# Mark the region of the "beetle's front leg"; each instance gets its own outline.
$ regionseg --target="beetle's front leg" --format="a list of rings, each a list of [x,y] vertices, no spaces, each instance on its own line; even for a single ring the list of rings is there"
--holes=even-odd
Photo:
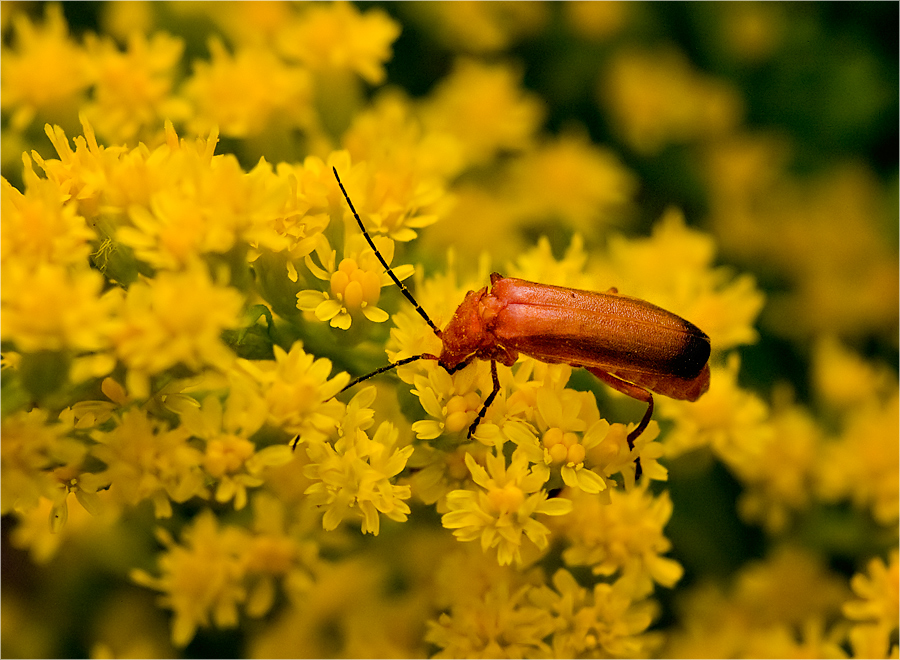
[[[586,367],[587,370],[607,385],[630,397],[648,404],[647,410],[635,429],[630,432],[626,438],[630,449],[634,450],[634,442],[646,428],[652,416],[654,406],[652,392],[621,379],[607,372],[591,367]],[[642,473],[642,469],[639,456],[634,459],[635,467],[635,481],[639,479]]]
[[[472,424],[470,426],[468,431],[467,438],[471,438],[478,426],[485,416],[488,409],[498,393],[500,389],[500,385],[497,370],[497,362],[491,359],[491,372],[493,388]]]
[[[475,419],[468,429],[467,438],[471,439],[480,422],[483,420],[489,407],[498,393],[500,388],[499,378],[497,372],[496,360],[491,360],[491,373],[493,385],[492,390],[486,399]],[[473,362],[475,357],[471,355],[468,359],[451,367],[444,367],[447,372],[451,375],[461,370]]]

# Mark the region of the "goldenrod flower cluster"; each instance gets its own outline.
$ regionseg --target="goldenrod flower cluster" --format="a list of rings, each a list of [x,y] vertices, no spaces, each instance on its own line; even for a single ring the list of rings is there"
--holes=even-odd
[[[898,396],[897,372],[898,262],[890,195],[878,171],[858,157],[811,168],[789,133],[755,129],[752,117],[766,108],[742,85],[789,60],[803,40],[791,21],[826,19],[776,4],[678,8],[612,3],[414,3],[392,6],[268,3],[108,3],[93,8],[93,30],[78,30],[78,5],[2,3],[0,284],[2,369],[3,654],[8,656],[531,657],[898,657]],[[467,292],[485,286],[495,271],[536,282],[642,298],[692,321],[712,339],[710,390],[695,403],[657,397],[655,418],[630,449],[627,436],[644,412],[575,366],[521,356],[511,368],[478,361],[450,374],[432,359],[415,360],[344,391],[353,378],[406,358],[442,352],[439,335]],[[864,50],[837,73],[859,84],[857,105],[815,121],[845,122],[847,135],[897,101],[876,56]],[[710,32],[703,44],[728,64],[717,70],[674,39],[647,45],[671,11],[685,12]],[[415,296],[416,307],[403,297],[381,259]]]

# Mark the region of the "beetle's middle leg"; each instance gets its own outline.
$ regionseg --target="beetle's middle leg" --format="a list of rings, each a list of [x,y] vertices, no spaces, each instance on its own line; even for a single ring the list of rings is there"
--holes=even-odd
[[[586,369],[604,383],[616,390],[630,397],[648,404],[647,410],[635,429],[630,432],[626,438],[630,449],[634,450],[634,442],[646,428],[652,416],[654,405],[652,393],[645,389],[621,379],[609,373],[596,368],[586,367]],[[635,460],[635,480],[639,479],[642,473],[642,469],[639,455]]]

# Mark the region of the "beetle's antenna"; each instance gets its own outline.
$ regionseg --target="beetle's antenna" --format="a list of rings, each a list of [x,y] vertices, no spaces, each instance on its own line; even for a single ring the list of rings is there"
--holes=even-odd
[[[426,353],[405,358],[379,368],[372,372],[356,378],[348,383],[345,387],[341,389],[339,394],[370,378],[404,365],[422,359],[439,360],[438,356]]]
[[[403,294],[415,308],[420,315],[428,324],[439,338],[442,334],[424,310],[415,299],[411,293],[395,274],[373,242],[340,179],[336,167],[333,167],[333,171],[344,197],[358,224],[363,235],[387,273]],[[350,384],[359,383],[359,379]],[[369,376],[377,374],[381,372],[375,372]],[[397,366],[398,363],[387,368]]]

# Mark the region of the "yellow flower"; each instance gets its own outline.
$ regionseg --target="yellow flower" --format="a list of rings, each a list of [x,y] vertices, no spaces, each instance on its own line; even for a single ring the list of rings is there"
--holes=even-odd
[[[278,497],[266,492],[259,492],[254,495],[252,502],[253,522],[252,527],[253,535],[245,559],[248,572],[259,581],[251,588],[247,603],[248,613],[252,616],[261,616],[269,611],[275,600],[276,592],[275,578],[283,579],[283,586],[291,597],[304,597],[313,584],[312,573],[318,565],[318,543],[312,540],[298,540],[289,515],[290,506],[282,502]]]
[[[466,368],[451,376],[446,370],[437,365],[428,369],[427,375],[415,375],[413,394],[417,396],[424,411],[434,419],[413,422],[412,429],[420,440],[432,440],[446,433],[459,434],[467,431],[483,405],[483,398],[475,390],[477,377],[479,385],[490,381],[483,377],[487,365],[486,363]]]
[[[327,442],[306,442],[306,450],[311,463],[304,469],[304,475],[314,482],[306,491],[312,503],[326,509],[322,523],[325,530],[334,530],[347,517],[362,517],[361,531],[378,536],[380,528],[380,514],[400,523],[406,520],[411,508],[403,501],[410,498],[411,492],[409,485],[396,485],[392,481],[404,468],[413,450],[412,446],[396,448],[398,433],[391,423],[382,423],[371,440],[361,428],[339,439],[334,445]]]
[[[56,181],[41,179],[34,175],[30,157],[25,156],[26,163],[25,172],[26,192],[22,193],[0,177],[0,199],[2,204],[0,230],[0,254],[4,264],[13,259],[24,264],[35,265],[39,263],[58,265],[86,265],[88,255],[91,251],[90,242],[97,236],[79,213],[75,204],[66,202],[67,194]]]
[[[128,367],[128,388],[136,398],[144,398],[150,393],[148,378],[179,364],[196,371],[208,366],[224,370],[234,363],[235,356],[222,341],[221,334],[224,329],[237,327],[240,323],[240,314],[244,301],[240,292],[233,288],[217,285],[212,282],[205,265],[194,262],[182,273],[161,272],[154,279],[133,284],[125,295],[120,316],[109,334],[117,354]]]
[[[185,104],[172,97],[173,80],[184,49],[184,41],[160,31],[149,38],[138,32],[128,34],[126,51],[122,53],[111,38],[100,38],[90,34],[85,37],[85,46],[92,78],[95,82],[92,101],[84,111],[98,131],[105,139],[113,143],[132,143],[137,138],[151,138],[163,119],[178,120],[188,113]]]
[[[628,23],[634,8],[630,3],[615,1],[607,2],[581,2],[567,3],[563,8],[563,14],[568,28],[580,36],[594,40],[605,40],[619,33]]]
[[[343,437],[355,435],[357,430],[368,431],[374,424],[375,410],[371,407],[377,396],[376,388],[370,385],[360,387],[347,405],[338,430],[338,437]]]
[[[332,173],[324,173],[321,161],[308,160],[307,178],[316,177],[316,187],[307,184],[311,191],[323,196],[321,200],[313,198],[313,204],[326,203],[334,210],[334,203],[340,204],[343,221],[343,257],[338,264],[336,251],[324,234],[315,235],[310,242],[319,263],[308,253],[304,258],[307,269],[317,278],[328,282],[330,291],[325,292],[314,289],[304,289],[297,294],[297,307],[302,310],[313,312],[320,321],[328,320],[331,326],[347,330],[354,316],[361,313],[371,322],[382,322],[388,319],[387,313],[377,306],[383,286],[395,286],[364,237],[342,194],[332,203],[333,192],[339,190]],[[335,162],[334,169],[344,168],[341,180],[352,197],[353,204],[371,232],[387,232],[401,240],[408,240],[416,235],[410,228],[433,222],[434,218],[419,215],[420,207],[413,201],[398,202],[383,198],[373,199],[372,194],[379,192],[371,187],[361,186],[370,193],[364,194],[358,199],[355,191],[361,187],[353,183],[368,174],[359,166],[350,167],[348,152],[332,152],[328,162]],[[370,234],[383,258],[389,264],[393,260],[394,242],[389,238]],[[411,265],[392,266],[395,276],[401,280],[408,278],[414,272]],[[318,187],[323,184],[328,186],[326,197]],[[331,182],[322,182],[321,175],[330,176]],[[373,210],[372,202],[378,205],[378,211]],[[381,177],[387,182],[391,177]]]
[[[844,605],[844,614],[852,620],[874,622],[886,626],[887,632],[897,630],[900,613],[900,592],[900,567],[897,550],[892,550],[887,564],[880,558],[872,559],[868,565],[868,576],[859,572],[851,579],[851,585],[855,593],[862,600],[850,601]]]
[[[67,435],[73,427],[66,423],[48,424],[48,412],[35,408],[30,411],[4,416],[2,424],[3,440],[0,444],[2,497],[0,497],[0,510],[4,515],[16,511],[24,513],[36,508],[42,496],[58,506],[68,492],[65,483],[78,475],[87,450],[81,442]]]
[[[175,619],[172,625],[172,643],[183,647],[190,642],[199,627],[214,625],[219,628],[236,627],[239,622],[239,608],[243,608],[249,616],[258,617],[267,613],[275,601],[275,577],[284,578],[289,586],[305,591],[309,588],[310,570],[314,568],[317,560],[315,548],[308,544],[300,543],[286,533],[283,507],[270,495],[254,497],[252,529],[230,525],[221,525],[210,510],[202,511],[182,533],[182,543],[177,543],[167,531],[158,528],[157,536],[166,549],[159,557],[160,577],[155,577],[142,570],[132,570],[131,577],[136,583],[163,592],[160,603],[174,612]]]
[[[368,166],[363,186],[353,182],[344,186],[370,234],[384,233],[395,241],[407,242],[417,237],[416,230],[430,225],[436,222],[442,209],[446,204],[446,195],[442,182],[434,177],[426,177],[417,172],[413,164],[407,163],[400,165],[389,162],[379,165],[378,171]],[[348,206],[344,206],[344,219],[350,226],[355,225]]]
[[[820,333],[859,337],[871,332],[885,337],[894,335],[898,313],[898,266],[896,250],[884,230],[894,217],[887,207],[883,185],[875,173],[856,161],[829,168],[816,176],[798,178],[789,172],[789,154],[781,144],[768,145],[765,137],[752,137],[710,159],[708,167],[713,186],[715,228],[726,254],[765,270],[784,283],[765,310],[764,323],[774,331],[788,337],[805,339]],[[722,181],[735,169],[740,174],[729,181]]]
[[[424,176],[417,172],[413,163],[405,162],[398,166],[391,163],[392,158],[404,160],[399,152],[392,155],[376,154],[390,162],[379,165],[377,169],[364,161],[351,165],[350,151],[335,151],[330,154],[326,165],[319,159],[311,157],[304,162],[304,183],[300,186],[314,205],[327,200],[334,218],[343,218],[344,240],[345,246],[366,244],[355,218],[333,174],[336,169],[345,190],[369,234],[377,239],[379,234],[384,234],[395,241],[408,242],[417,236],[416,229],[430,225],[437,220],[445,195],[442,182],[438,178]],[[398,149],[392,142],[392,149]]]
[[[288,194],[279,200],[281,205],[273,219],[267,219],[277,235],[284,237],[286,244],[284,248],[292,259],[300,259],[308,255],[314,248],[318,234],[328,226],[329,218],[327,214],[311,207],[304,193],[299,188],[299,179],[294,168],[284,163],[279,163],[276,168],[276,173],[278,184],[287,188]],[[265,173],[270,167],[262,161],[250,172],[251,176],[270,177],[272,173]],[[292,262],[289,262],[288,277],[293,282],[297,281],[296,270]],[[270,196],[274,198],[277,187],[273,184]]]
[[[896,526],[900,512],[900,476],[897,469],[900,450],[897,440],[900,415],[900,396],[896,389],[885,401],[873,400],[852,410],[837,441],[826,445],[821,452],[816,472],[818,490],[826,500],[850,499],[857,508],[869,509],[877,522],[887,526]]]
[[[404,584],[418,584],[418,579],[408,579],[405,571],[410,565],[401,566],[387,557],[381,558],[368,554],[322,563],[315,569],[315,580],[303,594],[293,594],[289,603],[248,640],[248,655],[255,657],[301,657],[305,658],[360,657],[394,658],[406,656],[425,657],[428,653],[422,640],[425,603],[419,590],[414,588],[410,591],[382,588],[393,580],[404,580]],[[428,550],[422,548],[422,556],[428,556]]]
[[[551,643],[553,651],[550,657],[640,657],[648,651],[647,643],[641,636],[652,622],[656,608],[651,601],[640,601],[626,579],[622,578],[612,583],[600,583],[595,585],[592,592],[578,584],[572,575],[564,569],[560,569],[552,576],[552,587],[543,584],[529,593],[529,600],[540,608],[553,614],[556,624]]]
[[[121,384],[110,377],[105,377],[100,384],[101,390],[108,400],[84,400],[78,401],[60,413],[60,419],[80,430],[95,428],[104,424],[112,418],[115,411],[119,408],[128,405],[131,401]]]
[[[110,484],[110,491],[120,503],[135,506],[146,500],[152,502],[157,518],[170,517],[172,513],[172,502],[181,503],[195,496],[205,496],[204,475],[200,467],[203,454],[189,443],[190,433],[184,426],[168,429],[163,421],[149,417],[145,411],[133,409],[123,413],[116,426],[110,431],[95,430],[91,436],[98,444],[92,447],[91,454],[105,463],[106,469],[97,475],[97,480]]]
[[[354,116],[352,123],[342,136],[342,143],[357,163],[365,162],[377,167],[377,171],[389,172],[392,179],[410,181],[409,188],[415,192],[419,189],[432,190],[459,173],[464,166],[460,144],[452,135],[436,130],[427,130],[419,116],[418,108],[400,89],[386,88],[378,93],[369,106],[364,108]]]
[[[547,141],[510,164],[509,180],[504,196],[515,209],[519,223],[551,220],[563,222],[579,231],[597,235],[607,224],[620,223],[626,205],[630,203],[636,187],[636,180],[612,152],[593,146],[584,134],[571,131],[552,141]]]
[[[305,258],[306,266],[312,274],[330,284],[329,293],[311,289],[300,291],[297,295],[297,307],[302,310],[314,312],[317,319],[330,322],[331,327],[347,330],[352,324],[352,315],[362,313],[369,321],[379,323],[389,320],[388,314],[378,307],[382,286],[389,286],[393,284],[370,248],[362,246],[363,237],[348,242],[359,246],[359,252],[344,251],[349,255],[335,265],[336,251],[331,249],[326,238],[320,235],[320,240],[315,250],[321,265],[315,263],[309,254]],[[383,239],[379,250],[389,264],[393,256],[393,243]],[[400,269],[404,273],[409,269]]]
[[[403,7],[404,13],[408,13],[416,22],[425,25],[433,36],[449,48],[469,53],[487,54],[507,49],[520,39],[540,33],[550,19],[549,7],[541,3],[489,2],[463,1],[451,5],[444,3],[418,3]]]
[[[662,555],[671,549],[671,544],[664,534],[664,528],[672,515],[672,503],[666,491],[656,498],[644,487],[624,491],[617,489],[608,489],[604,498],[571,490],[565,492],[573,498],[573,509],[571,514],[554,522],[554,526],[568,542],[561,556],[568,566],[589,566],[595,575],[626,577],[633,585],[635,596],[642,597],[652,592],[654,582],[667,587],[673,587],[682,576],[683,570],[679,563]]]
[[[185,268],[201,253],[226,254],[240,241],[252,242],[256,246],[279,250],[290,246],[283,224],[285,217],[294,220],[306,209],[298,207],[296,184],[292,190],[290,178],[274,174],[268,165],[261,163],[248,174],[243,171],[233,156],[213,157],[217,134],[191,142],[179,139],[170,122],[166,126],[166,143],[151,152],[142,145],[130,151],[122,147],[104,148],[98,144],[90,123],[83,118],[84,137],[76,137],[74,151],[70,146],[62,129],[47,127],[47,132],[60,158],[44,160],[34,153],[35,160],[59,189],[77,202],[77,209],[95,226],[100,227],[104,241],[93,255],[96,264],[111,278],[126,284],[137,278],[137,265],[132,263],[124,273],[106,269],[111,256],[122,245],[133,249],[138,257],[153,267],[172,269]],[[246,266],[242,263],[231,263],[232,268],[239,272]],[[243,244],[237,253],[243,255],[246,248]]]
[[[590,393],[579,392],[564,388],[572,368],[555,365],[551,368],[560,369],[565,375],[558,380],[548,379],[535,393],[535,425],[540,437],[540,448],[542,455],[538,460],[555,469],[559,469],[562,480],[568,486],[592,493],[598,493],[607,487],[606,479],[592,469],[593,461],[588,460],[588,452],[606,436],[609,425],[605,420],[600,420],[595,397]],[[528,453],[528,445],[518,444]]]
[[[233,377],[240,380],[249,379],[248,386],[253,388],[266,404],[268,422],[303,442],[324,440],[337,426],[345,408],[344,404],[334,398],[349,380],[349,376],[343,372],[330,379],[332,365],[329,359],[318,359],[303,351],[302,343],[296,342],[287,353],[279,345],[273,346],[275,361],[265,360],[252,361],[239,359]]]
[[[59,189],[62,202],[67,195],[75,201],[71,208],[85,215],[104,240],[92,257],[105,273],[109,254],[122,245],[133,249],[139,258],[155,268],[181,269],[201,253],[225,254],[241,241],[278,251],[292,246],[286,235],[301,235],[296,226],[299,219],[306,231],[315,231],[315,223],[302,216],[307,208],[298,198],[296,182],[289,174],[274,173],[269,165],[263,162],[246,174],[233,156],[213,156],[218,134],[194,141],[180,140],[169,122],[165,128],[166,143],[150,152],[143,144],[130,151],[122,147],[104,148],[98,144],[91,124],[83,118],[84,137],[74,137],[74,151],[59,126],[46,130],[60,158],[44,160],[35,153],[35,160]],[[52,183],[38,181],[26,171],[26,178],[39,194],[53,198]],[[131,277],[119,280],[127,284],[136,278],[136,266],[132,265]],[[69,241],[82,235],[72,226],[73,234]],[[231,266],[239,271],[242,262]]]
[[[769,422],[769,406],[756,395],[740,387],[737,382],[740,361],[737,354],[730,354],[724,366],[713,365],[709,391],[694,403],[673,400],[662,397],[658,399],[659,416],[675,421],[675,427],[665,438],[665,447],[667,455],[674,457],[708,445],[723,461],[732,466],[739,466],[744,463],[765,469],[769,466],[763,448],[769,445],[773,430]]]
[[[106,490],[93,493],[94,503],[88,500],[77,489],[70,507],[69,491],[62,487],[52,498],[40,497],[36,507],[14,513],[15,524],[10,531],[10,542],[13,547],[27,551],[31,560],[38,565],[50,564],[60,551],[67,552],[75,545],[88,544],[99,535],[107,534],[115,527],[119,517],[119,510]],[[101,502],[98,507],[93,505],[97,501]],[[60,520],[61,515],[65,516],[65,520]]]
[[[765,560],[748,563],[738,572],[727,592],[712,583],[702,584],[687,593],[682,606],[682,625],[672,631],[668,644],[661,655],[668,657],[806,657],[835,658],[846,657],[840,646],[845,630],[840,624],[827,630],[825,622],[837,618],[841,604],[849,595],[843,579],[829,571],[820,558],[808,551],[788,546],[780,546]]]
[[[181,269],[201,254],[224,255],[243,254],[249,242],[259,247],[281,250],[290,245],[287,239],[278,235],[283,214],[300,215],[292,206],[290,184],[271,171],[270,166],[262,162],[249,173],[244,172],[236,158],[230,155],[213,157],[206,161],[191,149],[166,150],[154,159],[153,170],[169,179],[166,185],[153,192],[146,205],[133,205],[127,210],[131,226],[120,226],[115,234],[116,238],[133,249],[138,258],[157,269]],[[231,265],[233,271],[240,273],[245,266],[242,260]],[[215,135],[211,135],[210,142],[215,143]]]
[[[96,271],[85,268],[73,269],[61,265],[43,264],[31,269],[18,260],[11,259],[3,262],[1,291],[2,299],[2,318],[0,333],[4,342],[11,342],[20,352],[57,351],[99,351],[109,347],[114,315],[120,307],[115,294],[103,294],[103,277]]]
[[[92,219],[115,206],[120,214],[131,202],[146,202],[151,182],[157,183],[157,178],[146,176],[147,147],[140,146],[130,152],[123,146],[105,147],[98,143],[92,126],[84,115],[80,115],[83,134],[72,139],[76,149],[71,147],[63,129],[58,126],[45,125],[45,131],[58,155],[57,159],[44,159],[35,152],[31,152],[34,160],[44,171],[48,179],[52,180],[76,202],[80,213],[88,219]],[[168,124],[167,136],[170,148],[179,144],[173,128]]]
[[[808,412],[795,405],[777,409],[768,423],[770,432],[754,437],[756,446],[746,451],[738,462],[723,456],[733,473],[745,484],[746,489],[739,499],[738,509],[745,521],[760,521],[769,532],[783,531],[791,521],[791,517],[809,507],[815,472],[823,446],[822,432]]]
[[[451,451],[431,447],[428,443],[420,442],[415,445],[415,450],[407,466],[414,470],[409,479],[413,495],[426,504],[438,503],[449,492],[466,487],[470,482],[470,474],[465,462],[466,455],[472,454],[480,462],[484,462],[484,455],[490,450],[485,446],[476,442],[466,443]],[[438,512],[445,508],[439,503]]]
[[[549,657],[551,650],[544,640],[554,629],[554,624],[549,612],[528,603],[527,596],[531,589],[530,585],[524,585],[513,590],[507,579],[493,583],[484,593],[451,606],[450,612],[441,614],[436,621],[429,621],[425,640],[441,649],[434,657],[439,658],[484,657]]]
[[[453,134],[462,144],[465,161],[473,165],[487,163],[503,150],[522,151],[531,146],[544,114],[543,106],[537,97],[526,92],[520,87],[521,75],[508,65],[488,65],[469,59],[460,59],[451,74],[441,81],[427,104],[422,109],[423,122],[428,129]]]
[[[263,416],[258,416],[248,429],[241,426],[247,417],[234,410],[236,397],[228,396],[226,411],[217,395],[211,394],[204,398],[199,408],[191,402],[178,408],[183,425],[192,435],[206,441],[202,465],[207,474],[217,482],[214,497],[215,501],[222,503],[234,500],[235,510],[243,509],[247,502],[247,489],[261,486],[264,482],[262,475],[264,468],[289,462],[293,458],[290,448],[282,444],[270,446],[260,450],[247,438],[265,421]],[[172,410],[172,405],[167,402],[167,406]]]
[[[544,463],[558,465],[563,482],[568,486],[589,493],[599,493],[614,483],[611,476],[617,472],[621,473],[626,484],[633,485],[634,474],[633,463],[636,457],[641,457],[645,479],[665,480],[668,472],[655,461],[661,455],[661,447],[652,442],[658,430],[648,427],[635,442],[634,450],[630,449],[626,438],[627,430],[623,424],[610,425],[605,419],[600,419],[594,394],[561,388],[564,380],[555,386],[539,388],[536,393],[536,426],[541,433],[541,445],[544,450]]]
[[[895,385],[895,376],[886,364],[879,364],[867,361],[844,345],[832,334],[818,338],[814,347],[813,366],[813,376],[817,394],[828,404],[843,410],[850,410],[867,402],[889,393]]]
[[[443,525],[462,541],[471,541],[480,539],[482,550],[497,549],[497,558],[500,565],[510,564],[514,561],[519,566],[522,562],[521,546],[523,533],[539,550],[547,548],[549,529],[533,517],[538,514],[558,516],[568,514],[572,508],[571,500],[549,497],[543,486],[549,475],[546,469],[536,466],[529,469],[527,459],[522,455],[514,456],[508,468],[503,455],[489,454],[485,456],[486,468],[477,464],[471,454],[467,454],[465,460],[477,488],[473,490],[458,490],[448,493],[446,500],[448,511],[442,518]]]
[[[172,644],[183,648],[194,636],[198,627],[210,625],[210,620],[219,628],[235,627],[238,623],[238,605],[246,600],[247,592],[244,582],[246,567],[243,557],[250,543],[249,534],[243,529],[233,526],[220,527],[212,511],[204,510],[182,534],[185,545],[178,545],[168,532],[159,528],[156,535],[167,549],[159,558],[161,577],[154,577],[145,571],[136,569],[131,572],[131,578],[139,584],[163,592],[161,603],[173,611]]]
[[[828,616],[837,611],[841,605],[849,596],[844,578],[833,573],[821,558],[808,550],[790,545],[780,545],[762,561],[748,562],[737,575],[734,584],[734,597],[758,622],[800,624],[813,613]]]
[[[12,113],[10,122],[14,131],[21,131],[28,127],[38,114],[49,120],[64,121],[72,117],[91,81],[84,51],[70,39],[61,6],[57,4],[48,4],[45,9],[44,23],[34,25],[22,10],[15,10],[11,19],[15,33],[12,48],[3,47],[0,68],[0,100],[3,111]]]
[[[307,5],[298,16],[283,26],[278,35],[276,46],[286,58],[300,62],[311,70],[322,73],[352,71],[358,74],[369,84],[380,84],[385,76],[383,64],[391,58],[391,45],[400,33],[400,26],[380,9],[373,9],[363,14],[352,4],[347,1],[324,5]]]
[[[682,143],[726,134],[738,124],[743,111],[742,101],[737,92],[727,83],[693,70],[684,55],[670,48],[653,51],[623,50],[615,55],[608,71],[601,77],[600,94],[620,135],[635,150],[643,154],[654,154],[670,143]]]
[[[283,131],[298,129],[306,131],[316,128],[317,121],[312,106],[313,96],[310,77],[305,69],[282,61],[269,47],[264,45],[240,47],[234,55],[229,54],[218,37],[209,42],[210,62],[195,61],[194,74],[184,84],[184,95],[195,107],[192,131],[203,134],[216,125],[224,136],[239,138],[247,138],[274,131],[276,126]]]

